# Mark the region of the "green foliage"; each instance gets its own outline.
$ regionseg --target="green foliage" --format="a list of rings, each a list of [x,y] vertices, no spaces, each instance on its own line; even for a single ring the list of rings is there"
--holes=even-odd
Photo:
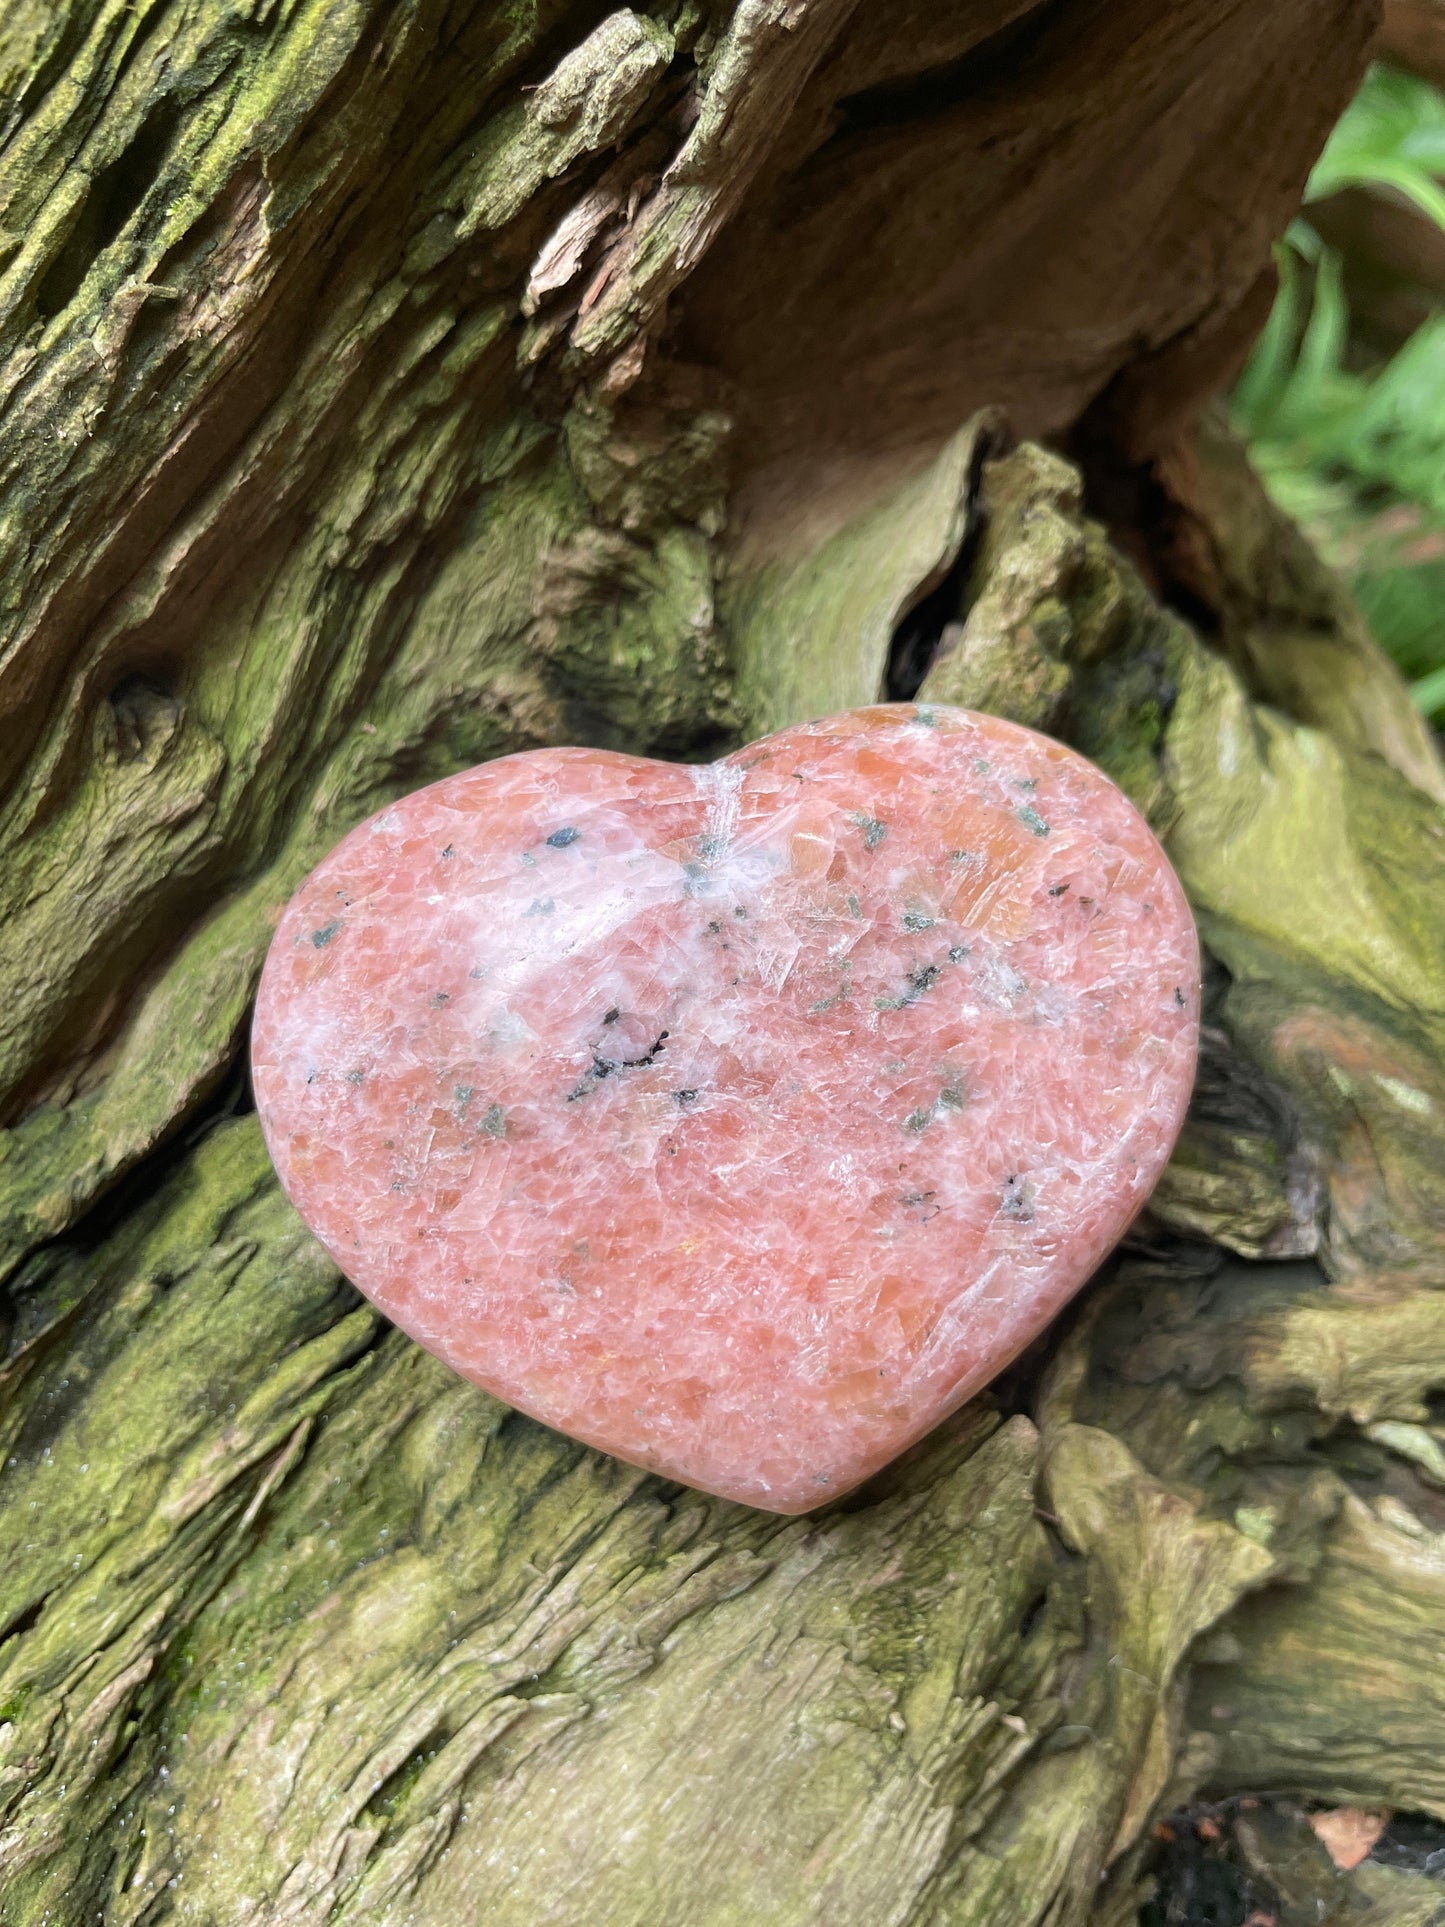
[[[1445,95],[1415,75],[1375,65],[1337,127],[1312,176],[1307,195],[1309,201],[1319,201],[1349,186],[1396,189],[1415,202],[1424,212],[1445,228],[1445,194],[1439,182],[1445,174]]]
[[[1253,458],[1274,498],[1305,525],[1330,559],[1346,573],[1377,636],[1412,680],[1416,702],[1428,717],[1445,718],[1445,313],[1429,319],[1385,364],[1360,366],[1353,340],[1341,258],[1301,219],[1278,250],[1281,295],[1235,395],[1235,414],[1250,438]],[[1316,202],[1349,186],[1406,197],[1445,231],[1445,95],[1419,79],[1376,66],[1344,117],[1312,176],[1306,201]]]

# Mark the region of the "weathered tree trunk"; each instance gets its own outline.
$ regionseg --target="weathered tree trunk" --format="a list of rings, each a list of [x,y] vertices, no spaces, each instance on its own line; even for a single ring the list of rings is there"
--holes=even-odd
[[[660,0],[646,13],[550,0],[16,0],[0,25],[0,625],[0,1097],[8,1358],[0,1374],[0,1920],[612,1927],[1125,1923],[1134,1913],[1151,1817],[1201,1785],[1406,1804],[1445,1817],[1445,781],[1400,683],[1203,406],[1233,371],[1268,298],[1269,249],[1366,57],[1375,11],[1351,0]],[[1210,949],[1209,1036],[1194,1119],[1146,1223],[1038,1354],[860,1497],[786,1522],[666,1486],[511,1415],[380,1324],[305,1236],[270,1175],[241,1072],[248,1001],[278,908],[335,837],[390,796],[495,753],[566,739],[694,758],[783,720],[919,689],[1046,726],[1104,763],[1165,834]]]

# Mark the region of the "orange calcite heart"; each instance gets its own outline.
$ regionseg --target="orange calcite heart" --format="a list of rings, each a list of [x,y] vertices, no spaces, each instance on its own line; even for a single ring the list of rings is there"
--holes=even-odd
[[[1179,882],[1142,818],[1103,774],[1065,747],[1017,726],[962,710],[895,705],[786,730],[709,767],[674,766],[586,749],[543,750],[494,761],[405,798],[350,834],[305,883],[282,917],[262,981],[252,1049],[258,1108],[277,1170],[303,1217],[346,1273],[391,1319],[472,1381],[575,1438],[682,1482],[778,1512],[803,1512],[863,1481],[990,1379],[1047,1324],[1111,1249],[1147,1197],[1175,1141],[1190,1093],[1197,1042],[1200,956]]]

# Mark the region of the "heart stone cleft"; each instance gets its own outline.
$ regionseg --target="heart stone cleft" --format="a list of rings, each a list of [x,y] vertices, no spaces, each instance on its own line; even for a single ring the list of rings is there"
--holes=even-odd
[[[704,769],[581,749],[541,750],[492,762],[403,799],[345,838],[284,912],[264,973],[252,1045],[258,1107],[280,1178],[308,1224],[355,1283],[398,1324],[468,1378],[561,1431],[664,1475],[778,1512],[807,1511],[867,1477],[998,1373],[1084,1283],[1147,1198],[1181,1127],[1198,1047],[1199,945],[1179,884],[1146,824],[1104,775],[1065,747],[1017,726],[960,710],[892,705],[792,728]]]

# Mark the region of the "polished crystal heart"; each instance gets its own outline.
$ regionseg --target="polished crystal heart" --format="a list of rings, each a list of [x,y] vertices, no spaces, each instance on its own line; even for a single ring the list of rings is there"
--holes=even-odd
[[[683,1482],[782,1513],[808,1510],[865,1479],[995,1375],[1050,1321],[1116,1242],[1146,1198],[1180,1130],[1196,1060],[1198,940],[1178,882],[1143,819],[1101,772],[1055,741],[965,710],[897,705],[786,730],[709,767],[674,766],[591,749],[553,749],[504,758],[408,796],[351,833],[307,881],[282,916],[261,985],[252,1050],[258,1107],[279,1176],[308,1224],[360,1289],[411,1336],[498,1397],[589,1444]]]

